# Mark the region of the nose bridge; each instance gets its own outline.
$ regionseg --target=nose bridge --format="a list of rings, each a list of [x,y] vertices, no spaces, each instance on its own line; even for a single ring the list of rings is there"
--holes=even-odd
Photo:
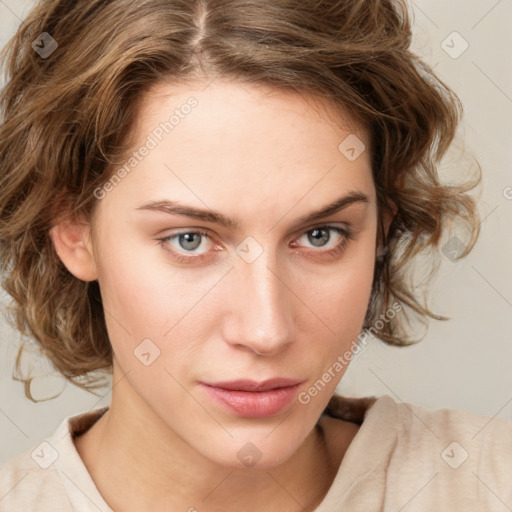
[[[234,344],[245,345],[260,354],[270,355],[278,351],[283,346],[292,341],[293,331],[292,323],[293,315],[289,298],[290,293],[279,270],[279,265],[271,250],[267,247],[253,262],[242,256],[236,264],[235,281],[232,300],[233,323],[230,330],[229,341]]]

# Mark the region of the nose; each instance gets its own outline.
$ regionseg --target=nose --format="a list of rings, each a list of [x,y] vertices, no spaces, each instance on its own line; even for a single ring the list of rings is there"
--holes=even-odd
[[[293,309],[293,294],[290,289],[285,275],[279,271],[275,259],[271,257],[269,251],[265,251],[251,264],[241,259],[237,261],[230,277],[230,292],[229,308],[225,325],[224,338],[228,343],[234,346],[244,347],[260,355],[273,355],[279,353],[283,348],[294,340],[295,332]]]

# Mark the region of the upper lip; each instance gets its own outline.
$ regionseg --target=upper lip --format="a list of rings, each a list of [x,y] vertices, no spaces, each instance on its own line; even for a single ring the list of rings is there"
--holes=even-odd
[[[282,378],[273,378],[259,382],[245,379],[241,380],[209,383],[204,382],[206,385],[218,388],[229,390],[243,391],[262,392],[278,388],[289,387],[305,382],[303,380]]]

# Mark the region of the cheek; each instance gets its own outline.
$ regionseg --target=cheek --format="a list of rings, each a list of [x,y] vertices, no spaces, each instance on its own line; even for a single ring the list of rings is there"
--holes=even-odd
[[[165,281],[158,277],[153,268],[140,265],[140,258],[132,251],[124,253],[120,250],[115,262],[107,256],[101,269],[98,278],[102,294],[103,303],[107,311],[119,321],[129,331],[138,330],[145,324],[147,332],[138,332],[137,335],[149,335],[160,331],[165,321],[163,314],[168,308],[169,302],[163,302],[165,290]]]
[[[213,273],[202,276],[194,276],[185,269],[171,266],[166,260],[165,250],[152,244],[127,243],[123,240],[111,241],[109,247],[117,247],[115,255],[109,251],[102,255],[101,264],[98,268],[98,275],[109,337],[116,356],[125,370],[139,364],[133,353],[144,340],[150,339],[160,351],[159,364],[169,359],[171,343],[173,359],[185,360],[198,344],[203,332],[210,328],[211,307],[206,307],[210,298],[208,292],[214,287],[219,276]]]
[[[153,248],[153,260],[149,259],[147,251],[128,247],[122,249],[119,243],[115,258],[105,254],[98,274],[108,334],[116,360],[124,374],[129,374],[128,379],[148,403],[169,402],[180,396],[181,388],[172,376],[176,373],[169,361],[175,362],[183,372],[188,372],[192,359],[190,352],[193,348],[190,335],[186,331],[189,326],[187,313],[196,298],[193,287],[176,271],[170,276],[168,267],[140,263],[154,260],[154,252],[160,248]],[[167,275],[163,274],[167,267]]]
[[[366,235],[365,238],[357,241],[357,245],[342,258],[339,263],[328,273],[316,277],[316,283],[309,277],[303,284],[303,293],[311,298],[312,302],[317,305],[320,315],[334,331],[359,329],[364,320],[372,288],[375,260],[375,244],[372,237]]]
[[[300,404],[308,404],[308,411],[314,416],[320,414],[325,405],[325,401],[335,390],[353,358],[353,353],[357,346],[370,298],[374,271],[374,258],[372,254],[373,243],[370,239],[367,244],[361,244],[358,251],[354,251],[351,256],[346,258],[331,278],[322,280],[322,286],[314,287],[319,319],[308,314],[309,321],[307,326],[303,326],[302,331],[307,334],[308,341],[305,345],[302,359],[310,361],[314,370],[312,379],[298,398]]]
[[[308,355],[303,357],[317,358],[318,378],[327,369],[333,367],[339,356],[345,361],[342,369],[334,369],[336,378],[326,375],[329,380],[328,390],[333,391],[351,359],[343,355],[355,349],[365,319],[372,288],[375,258],[375,244],[371,235],[360,239],[352,251],[347,251],[346,257],[342,258],[331,275],[317,278],[317,285],[313,285],[311,281],[303,281],[302,292],[316,307],[312,308],[316,315],[307,315],[309,325],[302,325],[302,331],[308,333]]]
[[[196,294],[196,288],[190,285],[185,273],[166,264],[164,249],[151,242],[138,243],[135,236],[133,241],[110,239],[106,249],[101,256],[101,264],[98,269],[98,278],[102,292],[104,306],[121,320],[142,336],[162,335],[174,317],[185,314],[189,296],[192,301]],[[116,247],[115,254],[108,249]]]

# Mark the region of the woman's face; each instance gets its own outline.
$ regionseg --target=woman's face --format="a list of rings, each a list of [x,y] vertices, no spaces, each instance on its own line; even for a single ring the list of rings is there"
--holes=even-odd
[[[100,198],[93,219],[92,250],[118,377],[123,377],[140,414],[214,462],[234,468],[246,465],[273,466],[288,459],[311,432],[347,366],[338,362],[360,333],[370,297],[376,250],[377,212],[367,135],[354,129],[347,120],[334,121],[325,104],[290,93],[218,80],[192,86],[158,85],[146,96],[138,117],[136,154],[108,185],[95,193]],[[284,379],[250,392],[250,382],[264,383],[270,379]],[[337,202],[344,207],[314,215]]]

